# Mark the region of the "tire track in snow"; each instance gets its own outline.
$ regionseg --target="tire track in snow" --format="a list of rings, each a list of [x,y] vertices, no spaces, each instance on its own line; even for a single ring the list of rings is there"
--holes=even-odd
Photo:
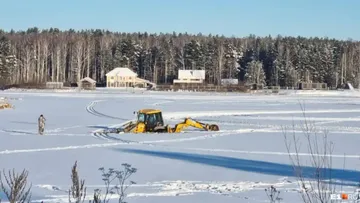
[[[342,119],[344,118],[339,118],[339,120],[328,121],[316,122],[315,125],[319,125],[330,124],[339,123],[349,121],[358,121],[358,120],[360,117],[360,116],[355,116],[357,117],[353,117]]]
[[[80,149],[99,148],[109,147],[122,145],[126,143],[107,143],[105,144],[98,144],[80,145],[74,146],[58,147],[46,148],[28,149],[10,150],[8,150],[0,151],[0,155],[12,154],[23,153],[39,152],[54,151],[60,151],[69,150]]]
[[[118,139],[108,135],[108,133],[105,133],[103,129],[98,129],[96,130],[95,130],[91,133],[93,137],[104,140],[113,141],[123,141],[122,139]],[[120,127],[127,123],[131,121],[135,121],[133,120],[126,120],[128,121],[118,124],[107,127],[108,129]]]
[[[149,104],[149,105],[153,106],[157,106],[169,103],[172,103],[176,101],[174,100],[165,100],[161,101]]]
[[[301,110],[283,111],[276,110],[278,111],[267,111],[249,110],[246,110],[242,111],[197,111],[199,112],[190,111],[178,112],[164,113],[163,117],[169,119],[179,119],[187,117],[208,117],[229,116],[239,116],[252,115],[256,115],[277,114],[275,115],[284,114],[301,114],[305,113]],[[360,112],[360,109],[345,109],[341,110],[337,109],[323,109],[319,110],[306,110],[305,114],[316,113],[347,113]],[[323,119],[326,120],[330,120],[327,118]],[[356,121],[360,119],[355,119]],[[282,117],[277,117],[280,118]]]
[[[217,133],[200,136],[192,137],[188,138],[168,139],[163,140],[141,141],[122,140],[121,142],[116,142],[101,144],[76,145],[72,146],[60,147],[42,148],[30,149],[8,150],[0,151],[0,155],[12,154],[23,153],[42,152],[49,151],[55,151],[74,150],[79,149],[100,148],[104,148],[117,146],[124,145],[146,145],[157,146],[154,144],[159,143],[166,143],[181,142],[199,140],[213,138],[230,135],[242,133],[252,132],[254,130],[252,129],[242,129],[244,130],[232,131],[234,132],[221,133]]]
[[[103,144],[98,144],[80,145],[76,146],[58,147],[49,148],[31,149],[9,150],[0,151],[0,154],[4,154],[25,153],[37,152],[50,151],[56,151],[69,150],[80,149],[97,148],[101,148],[117,146],[124,145],[132,144],[137,145],[147,145],[151,144],[164,143],[181,142],[199,140],[212,138],[230,135],[243,133],[247,133],[257,131],[261,131],[263,132],[267,130],[271,130],[274,128],[269,128],[267,129],[245,129],[230,131],[229,132],[215,133],[206,135],[187,138],[169,139],[162,140],[144,141],[135,141],[119,139],[116,139],[116,141],[122,141],[120,142],[109,143]],[[106,139],[110,138],[103,135],[98,135],[94,131],[93,136],[97,137],[101,137]],[[351,157],[358,158],[360,155],[348,155],[345,157]],[[90,107],[97,101],[95,101],[90,104],[88,109],[92,112]],[[333,155],[334,157],[339,156],[344,157],[344,155]],[[270,154],[275,152],[263,152],[264,154],[268,153]],[[290,111],[293,113],[295,111]],[[327,112],[329,111],[324,111]]]
[[[217,131],[219,132],[207,134],[210,132],[206,131],[202,132],[203,133],[208,133],[205,135],[197,136],[184,138],[168,139],[161,140],[141,141],[125,140],[127,139],[116,138],[105,134],[101,134],[93,135],[95,136],[99,136],[100,139],[104,139],[109,141],[118,142],[120,141],[122,143],[127,144],[144,145],[156,147],[157,146],[162,147],[167,145],[159,145],[159,143],[164,144],[164,143],[168,143],[192,141],[201,140],[219,137],[237,134],[244,133],[252,132],[256,129],[238,129],[240,130]],[[258,130],[265,130],[263,129],[257,129]]]
[[[300,124],[290,125],[282,125],[254,123],[251,123],[247,121],[243,121],[246,119],[242,120],[233,121],[227,120],[229,121],[218,119],[201,119],[202,121],[207,122],[216,122],[224,125],[237,126],[242,126],[258,128],[271,128],[274,130],[281,130],[281,131],[285,129],[288,130],[297,130],[302,131],[303,127],[304,126]],[[329,130],[331,134],[332,133],[345,134],[360,133],[360,127],[342,126],[337,126],[329,125],[321,126],[325,124],[337,123],[344,122],[339,120],[333,120],[335,121],[313,122],[316,127],[315,129],[319,131]],[[308,124],[313,125],[312,121]]]
[[[257,131],[263,131],[267,129],[240,129],[242,130],[237,130],[226,132],[209,134],[201,136],[191,137],[187,138],[169,139],[161,140],[143,141],[139,141],[123,140],[120,142],[116,142],[101,144],[95,144],[81,145],[61,147],[41,148],[34,149],[30,149],[8,150],[0,151],[0,155],[5,155],[23,153],[41,152],[52,151],[59,151],[74,150],[96,148],[103,148],[119,146],[124,145],[146,145],[154,147],[160,147],[164,149],[174,150],[197,151],[219,152],[234,153],[268,155],[285,155],[287,156],[295,154],[291,153],[284,152],[264,151],[252,151],[240,150],[218,149],[194,148],[187,148],[177,147],[162,145],[157,144],[164,143],[172,143],[190,141],[201,140],[220,137],[245,133],[249,133]],[[346,155],[342,154],[333,154],[328,156],[335,158],[353,158],[360,159],[360,154],[350,154]],[[323,156],[322,154],[299,153],[299,156]]]
[[[47,133],[42,136],[54,136],[59,137],[63,136],[72,137],[89,137],[89,134],[79,133],[75,134],[77,133]],[[0,129],[0,132],[6,132],[10,134],[8,135],[19,136],[23,136],[34,135],[38,136],[39,135],[38,132],[12,132],[10,133],[6,131],[1,131]]]
[[[44,135],[51,135],[49,136],[56,135],[73,136],[85,136],[85,134],[78,134],[70,133],[60,134],[59,132],[65,131],[65,130],[77,128],[83,127],[85,126],[77,125],[76,126],[64,127],[52,129],[46,130]],[[2,129],[0,132],[8,133],[12,135],[38,135],[38,131],[31,130],[15,129]]]
[[[87,112],[95,116],[101,117],[103,118],[107,118],[119,120],[125,121],[128,120],[128,119],[112,116],[105,114],[104,114],[100,112],[95,110],[94,107],[97,104],[104,101],[105,100],[98,100],[90,102],[86,108]]]
[[[253,131],[262,132],[277,132],[280,130],[284,130],[283,127],[285,126],[273,125],[250,124],[244,124],[249,126],[256,127],[250,131],[253,132]],[[147,144],[146,141],[142,142],[134,141],[130,140],[126,140],[107,135],[108,134],[97,134],[96,136],[94,132],[94,136],[98,138],[103,139],[110,141],[119,141],[128,143]],[[172,117],[169,119],[173,119],[177,117],[182,117],[183,113],[193,117],[201,117],[203,113],[207,114],[207,117],[209,113],[205,112],[173,112],[168,114],[167,113],[167,117]],[[282,114],[295,113],[303,113],[303,111],[260,111],[256,112],[242,112],[247,114],[245,115],[252,114],[269,114],[278,113]],[[338,109],[333,110],[314,110],[309,113],[321,113],[342,112],[354,112],[354,110],[336,110]],[[230,112],[214,111],[216,116],[217,117],[221,115],[222,112],[226,116],[230,116],[237,115],[236,112]],[[169,140],[157,140],[151,142],[155,143],[172,142]],[[202,121],[207,121],[222,122],[216,119],[205,119]],[[192,141],[192,138],[184,138],[184,141]],[[354,131],[347,133],[357,133],[359,129],[354,129]],[[226,132],[238,132],[240,131],[234,130],[229,130]],[[211,113],[210,113],[210,117],[215,117]],[[199,137],[194,137],[196,141]],[[224,133],[226,131],[219,131]],[[335,120],[329,120],[333,122]],[[221,123],[227,123],[226,121]],[[236,122],[230,122],[236,124]],[[335,133],[341,133],[340,131]],[[181,138],[175,140],[181,140]],[[291,130],[296,130],[295,128]],[[357,110],[360,111],[360,109]],[[116,126],[111,127],[117,127]],[[342,118],[337,118],[340,119]]]
[[[300,110],[296,111],[241,111],[240,112],[236,111],[214,111],[210,112],[206,111],[200,112],[202,111],[196,112],[178,112],[164,113],[163,117],[170,119],[179,119],[184,118],[189,116],[192,117],[202,117],[207,116],[207,117],[230,116],[243,116],[247,115],[249,116],[253,115],[276,114],[301,114],[304,112]],[[127,121],[128,119],[121,118],[107,115],[99,112],[94,109],[94,105],[105,100],[97,100],[92,102],[85,108],[89,113],[96,116],[109,118]],[[360,109],[348,110],[349,109],[344,110],[334,109],[330,109],[326,110],[310,110],[305,113],[333,113],[340,112],[338,113],[347,112],[360,112]],[[327,122],[331,123],[332,122],[336,122],[346,120],[353,121],[360,120],[355,118],[314,118],[314,120],[322,120],[320,121],[328,120]],[[115,139],[102,134],[93,136],[103,139],[113,140]],[[273,118],[266,117],[262,119],[275,119]],[[164,102],[172,102],[172,100],[167,100]],[[285,119],[282,117],[275,117],[278,118]],[[256,119],[254,118],[249,118],[250,119]],[[294,117],[291,118],[294,119]],[[255,118],[258,119],[260,118]]]

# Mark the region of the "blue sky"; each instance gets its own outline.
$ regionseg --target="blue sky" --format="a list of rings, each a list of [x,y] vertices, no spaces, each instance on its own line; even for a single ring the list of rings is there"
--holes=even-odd
[[[54,27],[61,29],[88,29],[93,28],[108,29],[112,31],[131,32],[146,31],[150,33],[169,32],[181,32],[211,34],[222,34],[226,36],[236,36],[241,37],[253,34],[260,36],[272,35],[295,36],[301,35],[306,37],[315,36],[322,37],[326,36],[331,38],[360,40],[360,0],[236,0],[127,0],[7,0],[2,0],[1,4],[0,21],[0,29],[9,30],[25,30],[30,27],[39,27],[40,29]]]

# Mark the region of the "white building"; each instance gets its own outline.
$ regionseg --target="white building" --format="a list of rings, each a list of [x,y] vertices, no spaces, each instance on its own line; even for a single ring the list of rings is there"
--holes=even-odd
[[[179,83],[191,83],[200,84],[204,83],[205,79],[205,70],[178,70],[178,79],[174,79],[173,82],[174,84]]]
[[[112,70],[106,74],[107,87],[109,88],[128,87],[136,87],[134,86],[143,87],[147,87],[147,84],[150,84],[154,86],[154,84],[147,80],[138,77],[137,73],[133,72],[130,68],[117,67]]]
[[[125,87],[134,86],[137,76],[137,74],[128,68],[116,67],[118,68],[115,68],[106,74],[107,87]]]

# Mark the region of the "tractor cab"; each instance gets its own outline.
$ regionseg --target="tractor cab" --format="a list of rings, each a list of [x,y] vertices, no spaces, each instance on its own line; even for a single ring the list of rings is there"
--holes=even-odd
[[[155,128],[155,127],[164,126],[164,122],[163,120],[162,113],[160,110],[150,109],[144,109],[137,112],[137,123],[144,123],[145,125],[145,130],[148,132],[153,132]]]

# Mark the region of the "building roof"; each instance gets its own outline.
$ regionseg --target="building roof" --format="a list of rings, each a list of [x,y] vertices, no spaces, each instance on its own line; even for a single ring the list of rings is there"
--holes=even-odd
[[[178,79],[205,79],[205,70],[178,70]]]
[[[106,74],[106,76],[126,76],[137,77],[137,74],[128,68],[118,67],[115,68]]]
[[[86,77],[82,79],[81,78],[80,82],[86,81],[90,83],[96,83],[96,81],[89,77]]]
[[[144,83],[149,84],[154,87],[156,87],[156,84],[148,80],[140,78],[136,78],[135,81],[137,83]]]

